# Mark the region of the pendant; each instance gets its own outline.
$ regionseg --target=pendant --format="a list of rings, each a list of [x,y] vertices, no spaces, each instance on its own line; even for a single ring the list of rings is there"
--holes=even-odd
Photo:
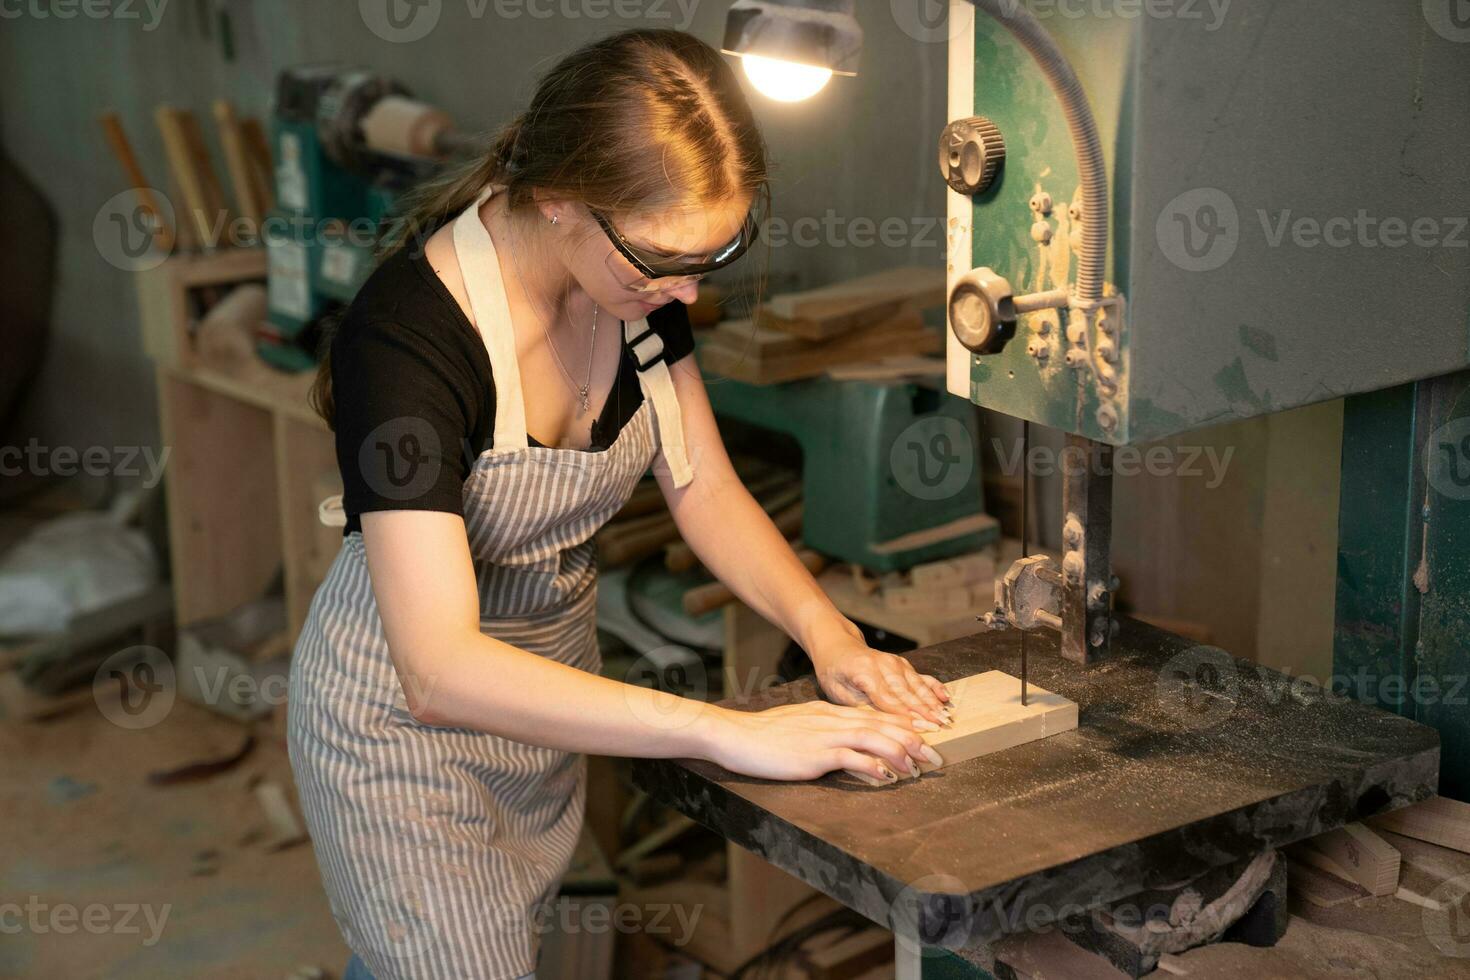
[[[586,414],[589,409],[589,390],[587,386],[579,388],[580,402],[580,406],[578,414],[579,417]]]

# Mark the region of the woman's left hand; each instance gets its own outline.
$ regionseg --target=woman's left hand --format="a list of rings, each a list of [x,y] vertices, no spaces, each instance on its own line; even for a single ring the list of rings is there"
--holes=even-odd
[[[839,639],[812,657],[818,679],[824,691],[835,702],[846,705],[871,705],[889,713],[914,717],[918,730],[938,730],[953,723],[948,705],[949,695],[943,684],[933,676],[919,674],[906,658],[872,649],[858,637]]]

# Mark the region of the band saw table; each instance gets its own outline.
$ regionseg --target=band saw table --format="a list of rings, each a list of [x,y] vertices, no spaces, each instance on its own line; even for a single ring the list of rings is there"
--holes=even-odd
[[[644,760],[635,765],[635,782],[655,797],[899,935],[922,945],[959,950],[966,961],[985,963],[984,947],[1002,937],[1202,875],[1370,815],[1426,798],[1436,790],[1440,740],[1435,730],[1121,616],[1121,628],[1107,662],[1083,666],[1056,655],[1057,638],[1033,634],[1032,681],[1079,704],[1079,728],[884,787],[863,787],[836,773],[805,784],[745,778],[701,760]],[[948,681],[986,670],[1019,671],[1019,630],[1002,630],[956,639],[907,654],[917,669]],[[724,703],[739,710],[757,710],[820,696],[811,678]]]

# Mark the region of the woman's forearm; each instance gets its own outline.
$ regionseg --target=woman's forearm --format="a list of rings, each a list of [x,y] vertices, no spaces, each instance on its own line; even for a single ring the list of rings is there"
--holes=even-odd
[[[691,485],[673,507],[674,518],[683,538],[704,565],[744,603],[792,637],[812,657],[833,639],[861,635],[853,625],[839,612],[772,521],[731,470],[728,476]]]
[[[724,710],[700,701],[613,680],[536,655],[477,632],[444,637],[433,654],[421,653],[412,659],[395,657],[395,668],[415,719],[434,726],[472,728],[527,743],[573,752],[633,757],[712,757],[714,736]]]

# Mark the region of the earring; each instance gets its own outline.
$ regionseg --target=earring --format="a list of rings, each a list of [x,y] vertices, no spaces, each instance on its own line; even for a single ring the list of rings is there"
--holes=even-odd
[[[553,214],[550,219],[550,223],[555,226],[559,220],[559,215]]]

